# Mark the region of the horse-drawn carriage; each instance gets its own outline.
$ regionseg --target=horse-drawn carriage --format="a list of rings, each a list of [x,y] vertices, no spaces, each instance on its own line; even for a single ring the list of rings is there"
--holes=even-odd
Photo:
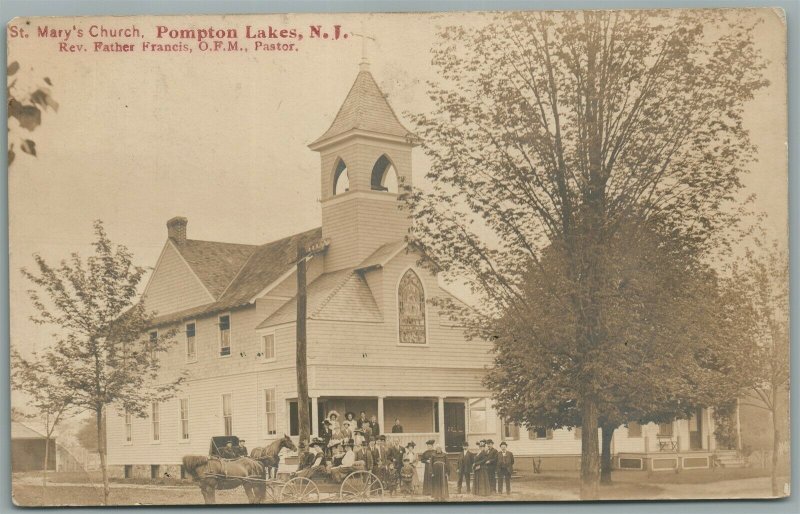
[[[274,476],[268,471],[271,467],[277,470],[281,451],[285,448],[292,451],[298,450],[289,436],[284,436],[266,447],[253,449],[248,457],[237,436],[220,436],[212,438],[208,456],[184,456],[183,461],[184,468],[198,484],[206,503],[215,503],[215,490],[233,489],[243,487],[250,503],[318,503],[323,501],[360,502],[382,501],[384,490],[381,480],[370,471],[356,469],[341,478],[341,473],[331,473],[323,468],[308,476],[292,474],[286,479],[278,478],[277,471]]]

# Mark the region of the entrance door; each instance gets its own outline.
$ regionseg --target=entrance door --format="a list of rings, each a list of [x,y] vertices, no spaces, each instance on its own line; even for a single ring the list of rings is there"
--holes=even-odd
[[[702,429],[703,411],[700,407],[689,419],[689,440],[690,450],[701,450],[703,441],[702,438]]]
[[[445,437],[445,450],[448,452],[457,452],[462,449],[462,445],[466,438],[465,423],[465,405],[462,403],[450,403],[444,402],[444,409]]]

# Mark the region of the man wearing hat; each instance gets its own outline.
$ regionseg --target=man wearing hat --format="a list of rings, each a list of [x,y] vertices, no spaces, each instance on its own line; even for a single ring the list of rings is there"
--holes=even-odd
[[[362,461],[365,470],[371,471],[373,468],[373,461],[372,452],[369,447],[369,443],[365,440],[363,440],[360,446],[356,449],[355,454],[355,458],[356,462]]]
[[[472,470],[474,459],[474,454],[469,449],[469,443],[465,440],[462,445],[462,449],[457,462],[457,472],[458,476],[457,485],[457,492],[462,493],[462,482],[466,481],[466,492],[471,493],[470,483]]]
[[[331,477],[338,482],[342,482],[346,476],[355,471],[355,455],[353,451],[353,439],[349,439],[344,443],[345,452],[341,459],[341,463],[337,466],[332,467],[330,471]]]
[[[488,458],[487,456],[486,466],[489,482],[490,493],[493,493],[497,491],[496,473],[497,459],[499,452],[493,447],[494,443],[492,439],[487,439],[486,441]]]
[[[511,476],[513,472],[514,457],[512,452],[507,450],[508,445],[504,440],[500,445],[500,451],[497,458],[497,467],[498,485],[497,492],[502,493],[504,480],[506,485],[506,494],[510,494],[511,490]]]
[[[377,470],[384,467],[386,463],[386,450],[385,446],[386,436],[381,434],[378,439],[373,450],[373,470]]]

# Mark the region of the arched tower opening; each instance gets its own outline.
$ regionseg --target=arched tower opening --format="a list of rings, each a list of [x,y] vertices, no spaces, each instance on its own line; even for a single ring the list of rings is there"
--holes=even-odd
[[[374,164],[371,174],[371,189],[377,191],[383,191],[397,194],[398,190],[398,180],[397,171],[392,163],[384,153]]]
[[[343,160],[339,158],[334,172],[333,189],[333,196],[349,191],[350,185],[347,166]]]

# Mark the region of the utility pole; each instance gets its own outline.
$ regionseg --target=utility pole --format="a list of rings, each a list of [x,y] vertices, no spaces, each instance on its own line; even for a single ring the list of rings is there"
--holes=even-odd
[[[297,251],[297,308],[296,331],[296,357],[298,413],[299,435],[300,441],[310,441],[310,421],[307,362],[307,262],[312,256],[324,252],[328,244],[325,239],[307,248],[303,244],[298,244]]]

